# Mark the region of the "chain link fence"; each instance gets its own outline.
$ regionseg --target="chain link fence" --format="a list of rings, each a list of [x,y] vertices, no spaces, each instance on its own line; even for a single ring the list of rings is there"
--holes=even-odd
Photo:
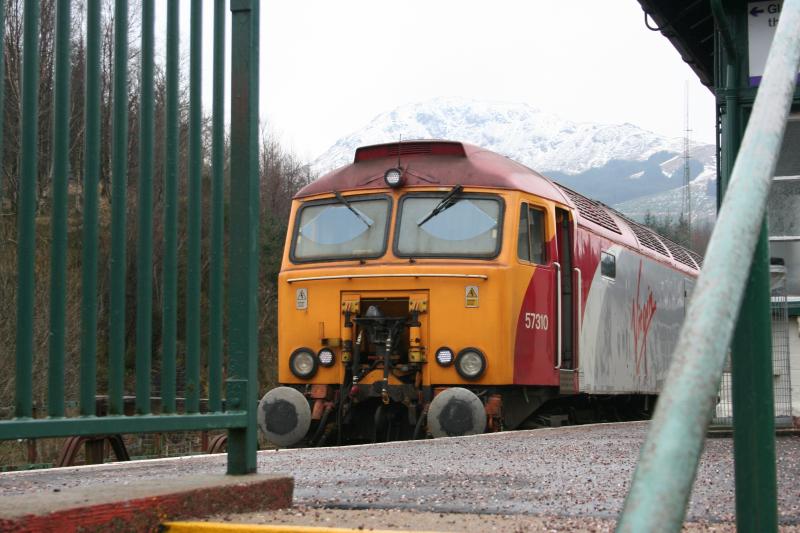
[[[776,427],[792,427],[789,334],[788,297],[786,283],[786,268],[782,265],[771,265],[771,310],[774,402],[775,407]],[[731,427],[733,422],[731,369],[730,356],[728,356],[721,380],[715,415],[712,421],[712,426]]]

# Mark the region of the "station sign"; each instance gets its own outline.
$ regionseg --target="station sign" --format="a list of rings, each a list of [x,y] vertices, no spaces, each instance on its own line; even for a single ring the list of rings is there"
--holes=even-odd
[[[769,50],[777,27],[783,1],[754,1],[747,4],[748,31],[749,80],[750,87],[758,86],[763,75]],[[797,80],[800,82],[800,72]]]

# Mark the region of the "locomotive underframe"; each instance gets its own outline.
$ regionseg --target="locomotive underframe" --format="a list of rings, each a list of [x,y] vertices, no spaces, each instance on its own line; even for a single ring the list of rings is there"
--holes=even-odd
[[[332,385],[292,385],[307,397],[312,415],[311,427],[299,446],[317,446],[419,439],[429,436],[426,417],[432,398],[450,387],[427,387],[417,388],[413,385],[391,385],[387,386],[389,402],[385,404],[382,383],[361,384],[349,390]],[[570,394],[562,396],[555,387],[530,387],[503,386],[499,387],[464,387],[480,398],[484,406],[487,421],[486,432],[605,422],[644,420],[651,416],[656,403],[657,396],[642,394],[605,395]]]

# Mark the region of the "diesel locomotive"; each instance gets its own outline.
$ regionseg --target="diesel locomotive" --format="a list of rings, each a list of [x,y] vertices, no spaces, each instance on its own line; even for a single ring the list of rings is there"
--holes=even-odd
[[[508,158],[475,146],[452,141],[416,141],[358,147],[353,163],[333,171],[302,189],[293,200],[279,282],[278,386],[267,392],[259,403],[258,422],[267,439],[279,447],[467,435],[540,424],[576,423],[584,417],[646,416],[660,391],[702,257],[601,204],[585,197]]]

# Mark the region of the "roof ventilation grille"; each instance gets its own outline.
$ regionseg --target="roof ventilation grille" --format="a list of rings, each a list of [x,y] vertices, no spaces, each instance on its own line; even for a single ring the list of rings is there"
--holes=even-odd
[[[698,269],[702,268],[703,262],[703,256],[691,250],[687,250],[688,254],[692,257],[696,264],[698,268]]]
[[[676,243],[675,243],[668,239],[662,237],[661,239],[664,244],[668,247],[670,252],[675,260],[693,269],[697,269],[697,266],[688,252],[688,250]]]
[[[361,147],[356,150],[354,161],[356,163],[364,161],[385,158],[395,158],[414,155],[422,155],[466,157],[466,153],[463,145],[459,142],[441,141],[418,141],[416,142],[408,142],[392,143]]]
[[[429,143],[415,143],[400,143],[387,146],[390,155],[401,155],[424,154],[430,154],[432,151],[432,145]]]
[[[645,227],[631,221],[628,221],[629,226],[636,236],[641,245],[666,257],[670,257],[670,255],[666,248],[655,232],[652,231]]]
[[[573,201],[581,217],[615,233],[622,234],[622,232],[603,204],[594,201],[578,193],[559,184],[555,184]]]

